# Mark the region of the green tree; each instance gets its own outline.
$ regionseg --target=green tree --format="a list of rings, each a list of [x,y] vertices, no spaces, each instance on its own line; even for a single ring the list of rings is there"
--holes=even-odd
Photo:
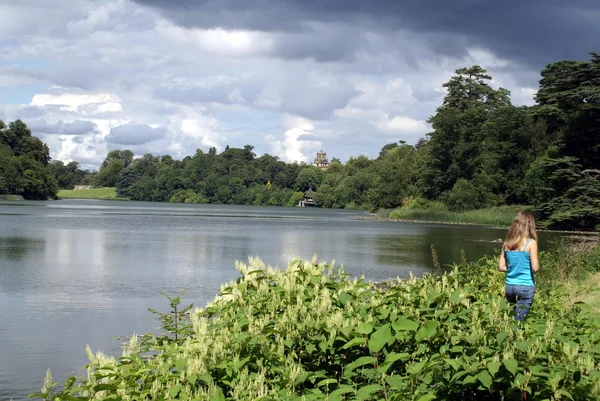
[[[437,198],[445,192],[451,190],[459,177],[470,181],[478,170],[479,165],[477,161],[480,154],[480,148],[479,144],[483,139],[482,127],[488,120],[491,113],[499,108],[510,106],[509,92],[505,88],[494,89],[488,84],[491,78],[483,68],[476,65],[471,67],[456,70],[456,75],[443,85],[448,90],[443,103],[429,120],[434,130],[427,135],[428,139],[426,143],[419,146],[424,152],[420,175],[420,186],[424,194],[431,199]]]
[[[319,169],[312,166],[308,166],[301,169],[298,174],[294,184],[295,190],[303,192],[309,189],[317,190],[317,189],[322,179],[322,173]]]
[[[373,164],[371,169],[373,172],[373,182],[368,194],[369,204],[372,209],[387,208],[393,208],[401,205],[403,198],[417,195],[419,191],[417,185],[417,158],[416,149],[409,145],[404,144],[400,146],[384,146],[378,158]]]
[[[575,229],[596,229],[600,223],[600,174],[596,170],[582,169],[576,158],[567,156],[540,156],[530,167],[526,177],[527,191],[531,202],[539,216],[550,228]]]
[[[42,200],[56,197],[57,185],[48,165],[50,159],[48,146],[32,134],[26,124],[19,119],[7,125],[0,120],[0,193],[7,193],[21,195],[27,199],[38,199]]]
[[[99,187],[115,187],[124,168],[124,164],[122,160],[116,158],[112,158],[103,164],[98,173],[96,179],[95,185]]]
[[[536,116],[546,123],[549,134],[553,140],[554,144],[560,147],[560,155],[576,157],[582,165],[592,167],[600,165],[600,103],[600,55],[591,52],[591,61],[579,61],[565,60],[550,64],[542,70],[539,90],[535,96],[538,106],[535,111]]]

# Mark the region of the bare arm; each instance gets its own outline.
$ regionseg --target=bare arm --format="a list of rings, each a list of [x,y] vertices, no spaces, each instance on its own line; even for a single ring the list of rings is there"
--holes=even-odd
[[[500,272],[507,272],[506,260],[505,258],[504,249],[502,249],[501,252],[499,259],[498,270]]]
[[[532,270],[535,272],[538,272],[540,268],[539,264],[538,253],[538,245],[536,241],[532,240],[529,246],[529,250],[531,263]]]

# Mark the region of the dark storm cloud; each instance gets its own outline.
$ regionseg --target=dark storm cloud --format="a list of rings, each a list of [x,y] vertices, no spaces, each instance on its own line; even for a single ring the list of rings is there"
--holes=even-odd
[[[158,9],[165,16],[178,24],[188,27],[222,27],[228,29],[250,29],[275,32],[311,32],[315,23],[351,25],[357,33],[363,28],[383,32],[405,29],[414,32],[436,35],[448,35],[443,46],[437,46],[438,51],[448,54],[459,54],[465,43],[485,47],[504,58],[539,67],[544,64],[562,59],[586,59],[589,51],[598,51],[600,46],[600,0],[531,0],[527,1],[517,0],[373,0],[369,2],[362,0],[260,0],[250,2],[246,0],[182,0],[175,2],[168,0],[132,0],[137,3]],[[335,40],[329,50],[340,59],[344,58],[353,50],[351,45],[340,49]],[[348,44],[355,42],[358,38],[350,36],[346,38]],[[288,52],[294,52],[284,46],[281,50],[283,56]],[[327,42],[329,36],[321,36],[322,42]],[[323,52],[320,45],[316,50],[320,56]]]
[[[164,127],[154,128],[144,124],[127,124],[112,128],[107,138],[108,144],[131,145],[140,145],[162,138],[167,130]]]
[[[76,121],[66,123],[61,120],[53,124],[47,122],[43,120],[34,120],[27,123],[29,129],[34,133],[51,134],[74,135],[79,135],[94,131],[96,125],[91,122],[83,120],[74,120]]]

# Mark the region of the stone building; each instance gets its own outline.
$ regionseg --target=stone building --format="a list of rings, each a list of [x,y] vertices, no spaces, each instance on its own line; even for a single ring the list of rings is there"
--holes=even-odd
[[[327,158],[327,154],[322,149],[319,153],[318,151],[315,160],[314,158],[313,166],[317,167],[321,169],[325,169],[329,166],[329,162]]]

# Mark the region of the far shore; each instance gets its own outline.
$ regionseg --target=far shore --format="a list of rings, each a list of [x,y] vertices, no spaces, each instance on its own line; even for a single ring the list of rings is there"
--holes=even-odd
[[[364,216],[358,217],[359,220],[369,220],[442,225],[475,226],[502,229],[508,228],[517,212],[527,206],[501,206],[487,209],[483,209],[460,212],[453,212],[432,210],[432,211],[417,209],[403,209],[381,210],[375,213],[369,213]],[[58,199],[103,200],[127,201],[131,199],[118,197],[115,187],[72,190],[60,190],[57,195]],[[544,228],[540,225],[536,231],[584,235],[599,238],[600,231],[562,230]],[[19,195],[0,195],[0,201],[24,201],[23,197]],[[393,218],[389,216],[395,211],[402,215],[408,216]]]
[[[24,200],[23,196],[19,195],[4,194],[0,194],[0,200],[9,201],[20,201]]]
[[[476,226],[492,228],[505,229],[509,228],[511,224],[499,225],[471,222],[461,222],[437,220],[415,219],[396,219],[375,214],[374,212],[366,216],[358,217],[362,220],[374,220],[381,221],[400,222],[411,223],[428,224],[449,225],[472,226]],[[537,229],[538,232],[551,232],[571,234],[578,234],[591,236],[600,238],[600,231],[582,231],[560,230],[547,229],[539,227]]]

